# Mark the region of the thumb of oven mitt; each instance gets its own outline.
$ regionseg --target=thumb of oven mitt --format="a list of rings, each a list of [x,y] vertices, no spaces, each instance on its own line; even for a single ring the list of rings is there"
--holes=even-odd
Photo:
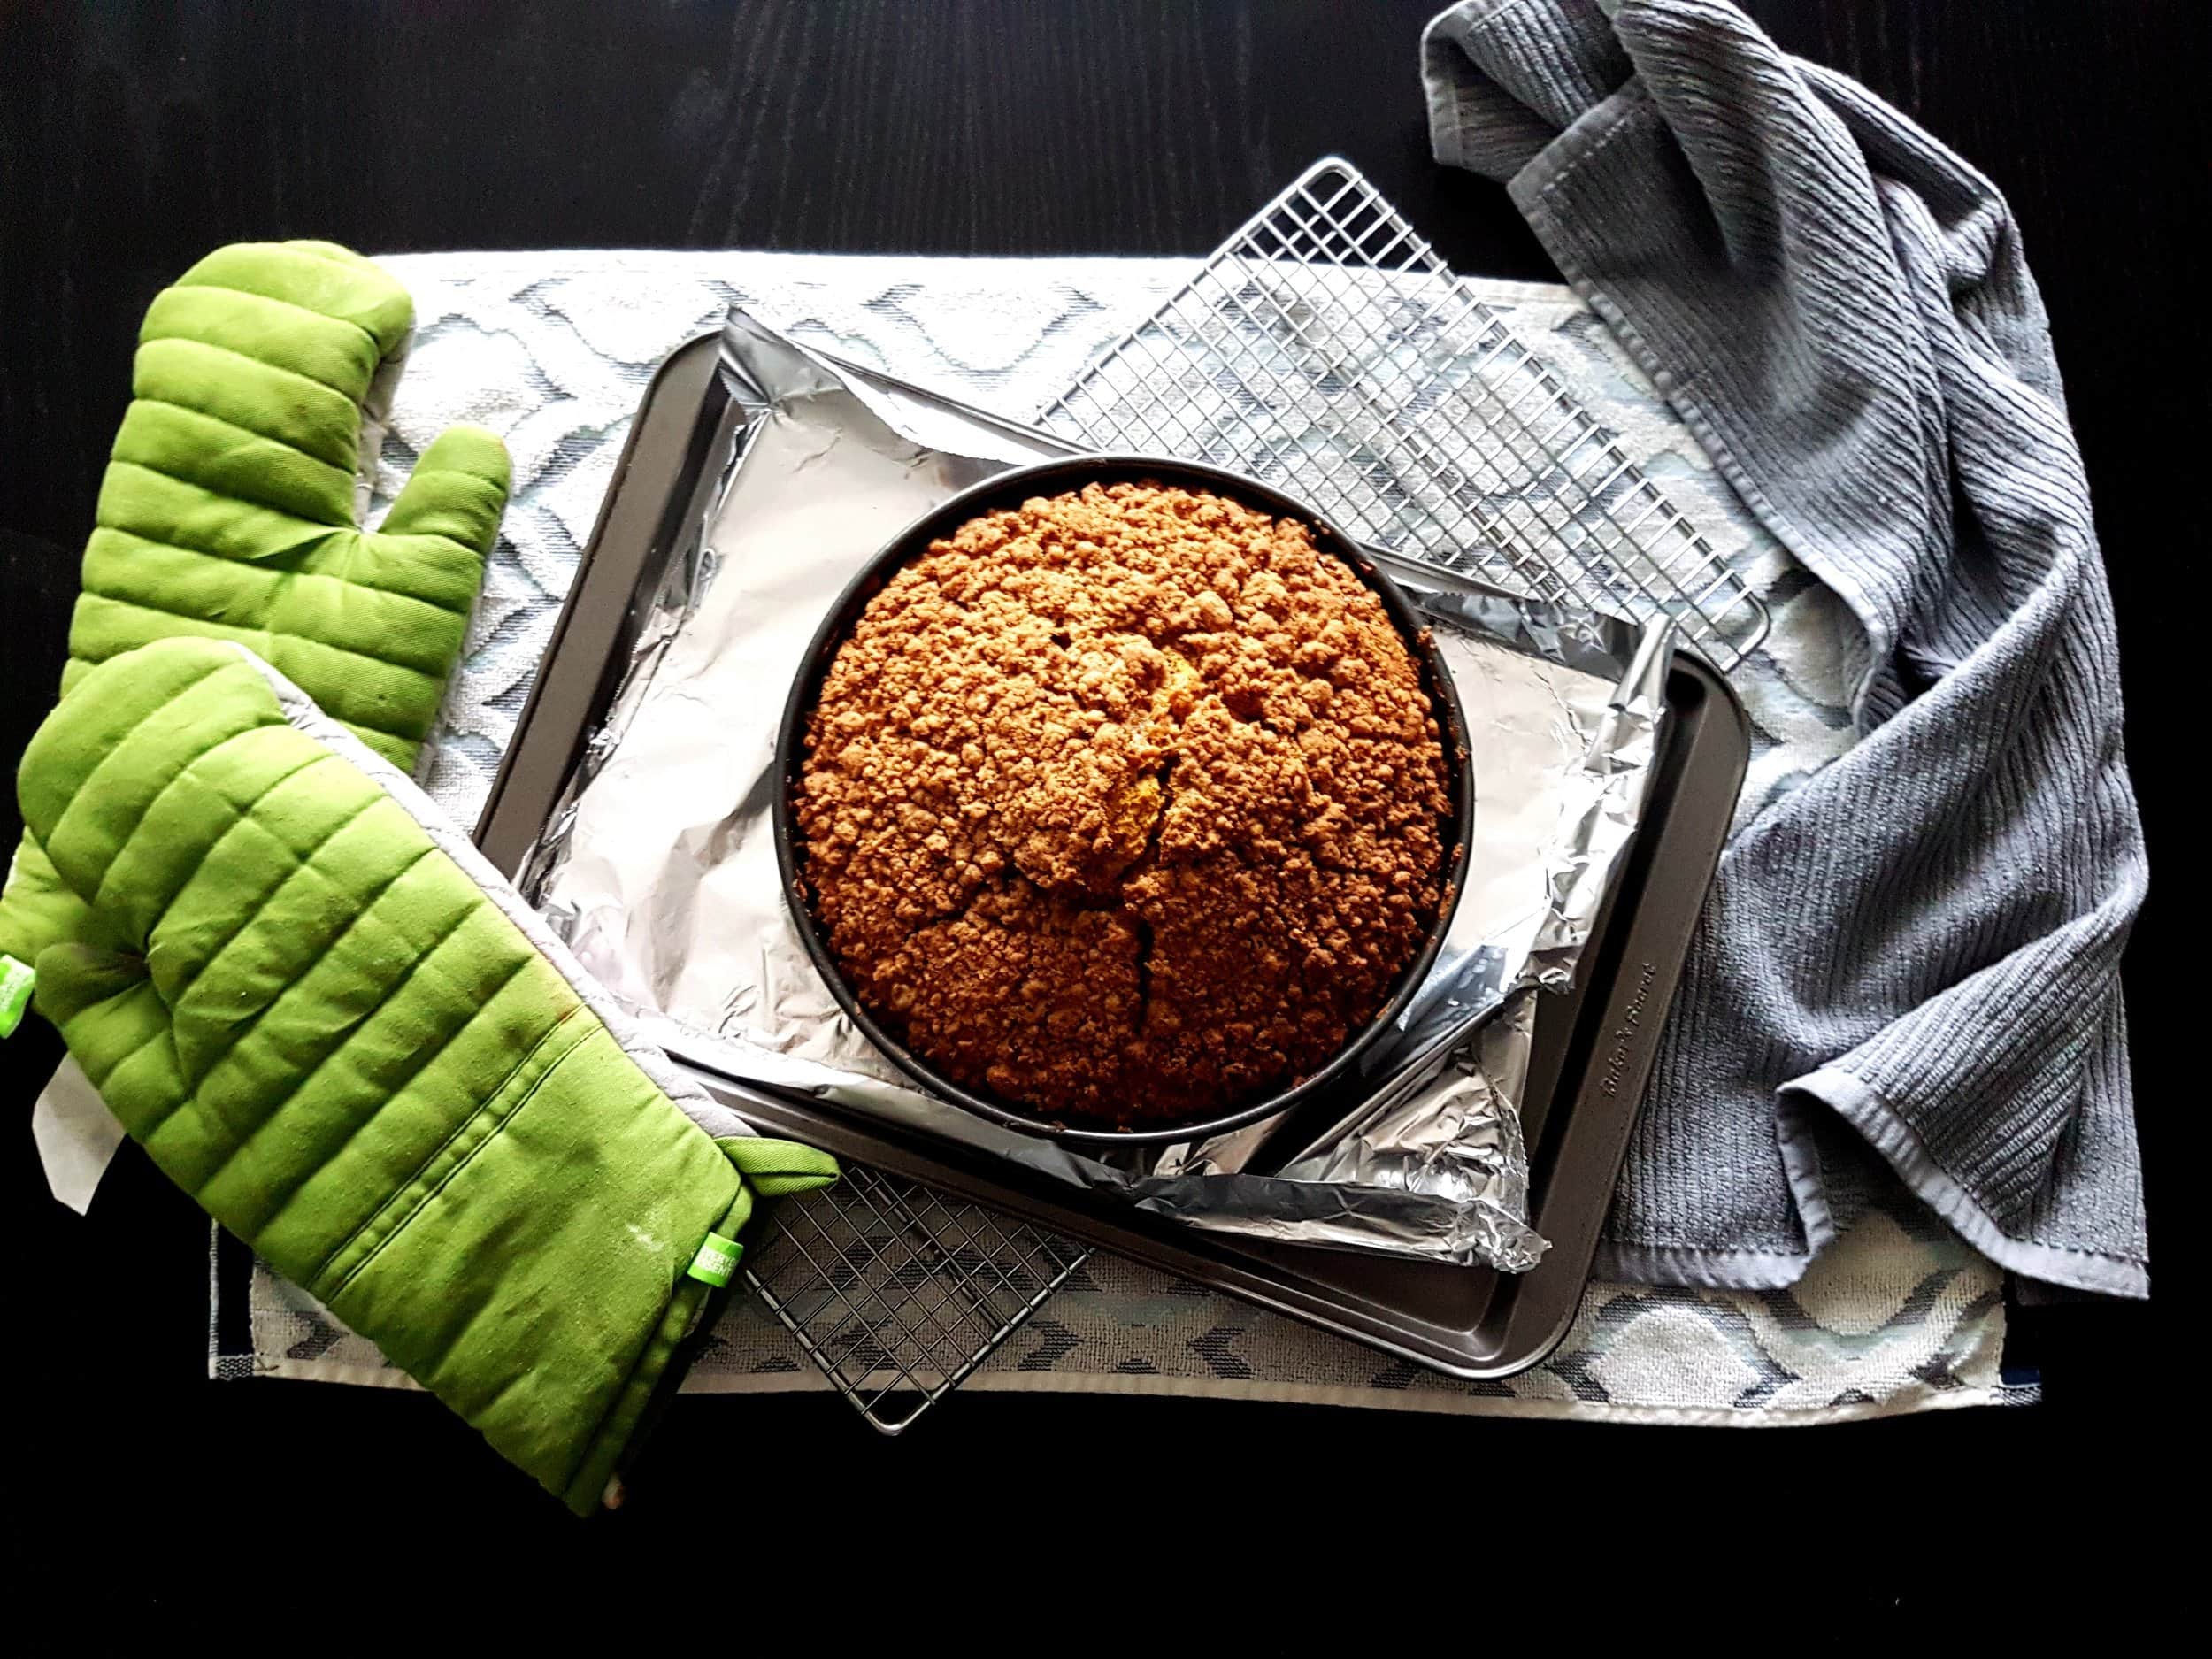
[[[453,427],[429,445],[378,532],[357,525],[355,494],[365,409],[406,344],[414,315],[408,293],[382,268],[333,243],[300,242],[226,246],[202,260],[153,301],[142,326],[130,403],[104,475],[70,632],[65,692],[104,660],[157,639],[191,634],[244,643],[388,760],[411,768],[459,651],[509,488],[509,459],[498,437],[479,428]],[[30,838],[13,858],[0,953],[30,964],[45,943],[74,936],[84,923],[80,905]]]
[[[184,637],[149,644],[84,672],[26,749],[18,787],[26,823],[92,926],[38,955],[35,1000],[125,1129],[212,1216],[480,1431],[496,1449],[581,1514],[598,1502],[680,1345],[731,1272],[755,1199],[825,1186],[837,1172],[826,1154],[758,1138],[650,1048],[534,913],[410,780],[241,645]]]

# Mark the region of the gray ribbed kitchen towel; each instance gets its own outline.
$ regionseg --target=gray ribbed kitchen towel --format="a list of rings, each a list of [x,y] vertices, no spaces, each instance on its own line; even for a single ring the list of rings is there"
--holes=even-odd
[[[2124,764],[2114,617],[2041,304],[2005,203],[1986,179],[1849,80],[1783,54],[1732,5],[1703,0],[1466,0],[1433,20],[1423,47],[1436,157],[1501,179],[1567,278],[1646,367],[1755,514],[1853,613],[1854,747],[1748,824],[1723,857],[1608,1229],[1609,1274],[1755,1288],[1793,1283],[1891,1170],[1969,1240],[2023,1276],[2101,1293],[2147,1294],[2146,1244],[2118,960],[2147,881],[2139,821]]]

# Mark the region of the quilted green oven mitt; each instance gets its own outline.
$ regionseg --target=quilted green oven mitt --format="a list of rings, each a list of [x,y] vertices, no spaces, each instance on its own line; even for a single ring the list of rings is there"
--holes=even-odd
[[[379,532],[364,532],[355,519],[364,406],[408,339],[413,311],[407,292],[380,267],[333,243],[299,242],[226,246],[200,262],[152,303],[142,327],[129,405],[104,477],[71,629],[65,691],[107,659],[157,639],[192,634],[246,644],[382,757],[408,769],[431,726],[457,657],[506,497],[510,464],[500,440],[482,429],[454,427],[429,446]],[[0,921],[0,952],[30,962],[45,943],[75,935],[85,918],[32,838],[18,849]]]
[[[35,999],[111,1109],[162,1169],[286,1277],[326,1303],[580,1514],[596,1503],[676,1348],[731,1268],[753,1198],[826,1185],[836,1168],[824,1154],[757,1138],[646,1046],[541,922],[407,780],[238,644],[177,637],[86,667],[25,752],[18,788],[27,826],[91,926],[39,952]]]

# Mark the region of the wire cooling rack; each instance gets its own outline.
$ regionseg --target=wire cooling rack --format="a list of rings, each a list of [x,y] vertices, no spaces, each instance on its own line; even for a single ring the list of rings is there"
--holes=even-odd
[[[1633,618],[1673,615],[1685,637],[1725,672],[1765,636],[1767,608],[1545,365],[1349,164],[1332,157],[1312,165],[1045,411],[1040,424],[1104,450],[1154,451],[1215,463],[1278,485],[1324,511],[1355,538],[1548,601]]]
[[[1102,450],[1164,453],[1217,464],[1280,486],[1325,511],[1356,538],[1543,599],[1643,619],[1663,611],[1724,672],[1758,644],[1770,626],[1767,609],[1559,381],[1348,162],[1328,157],[1310,168],[1202,264],[1192,279],[1087,369],[1037,423]],[[852,1169],[842,1182],[781,1206],[779,1232],[747,1265],[749,1283],[833,1383],[879,1430],[896,1434],[969,1375],[1081,1264],[1084,1247],[872,1170]]]
[[[748,1260],[748,1282],[836,1387],[880,1431],[895,1435],[961,1382],[1076,1270],[1087,1250],[1028,1225],[871,1169],[849,1165],[837,1186],[780,1207],[775,1233]]]

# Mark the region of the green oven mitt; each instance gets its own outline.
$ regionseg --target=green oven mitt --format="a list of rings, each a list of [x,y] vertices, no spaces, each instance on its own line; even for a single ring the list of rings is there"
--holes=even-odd
[[[240,644],[182,637],[157,641],[83,671],[25,752],[18,784],[26,824],[88,926],[37,955],[35,1001],[129,1134],[217,1219],[477,1427],[493,1446],[580,1513],[596,1504],[679,1345],[731,1271],[754,1198],[824,1186],[837,1171],[826,1154],[758,1138],[647,1045],[534,913],[409,780]]]
[[[379,532],[364,532],[355,516],[363,417],[381,369],[396,365],[411,328],[412,303],[395,280],[373,263],[331,243],[230,245],[207,257],[153,301],[142,327],[129,405],[104,477],[70,634],[65,692],[102,662],[154,640],[190,634],[245,644],[385,758],[409,769],[433,723],[464,635],[507,495],[510,463],[500,440],[480,428],[453,427],[428,447]],[[30,964],[45,944],[74,936],[88,923],[33,837],[17,849],[0,918],[0,953]]]

